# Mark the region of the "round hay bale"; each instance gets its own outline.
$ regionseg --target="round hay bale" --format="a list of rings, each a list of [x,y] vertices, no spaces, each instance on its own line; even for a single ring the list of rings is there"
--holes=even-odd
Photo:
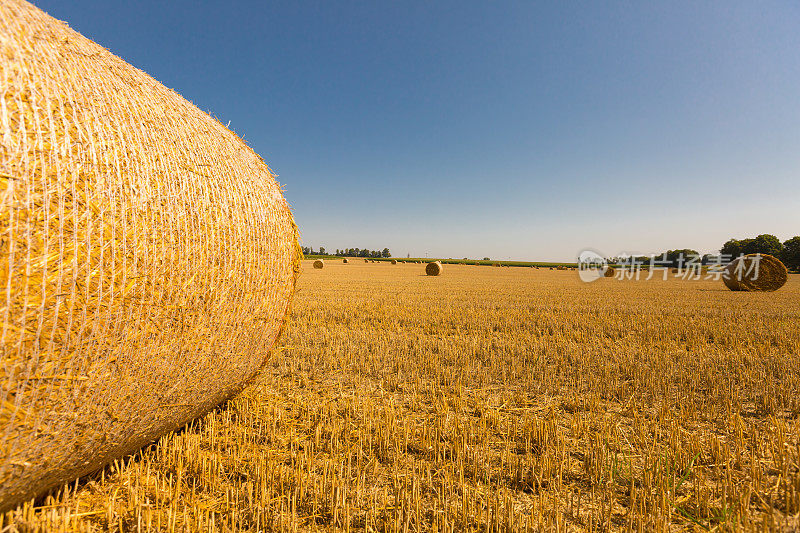
[[[369,263],[369,260],[368,259],[364,259],[365,264],[366,263]]]
[[[0,512],[95,470],[186,424],[239,392],[262,368],[284,325],[302,257],[291,212],[269,167],[239,137],[176,93],[27,2],[2,0],[0,4],[0,77],[2,81],[0,133],[0,299],[5,307],[0,367]]]
[[[672,274],[679,274],[680,270],[677,268],[672,268],[671,271]]]
[[[768,254],[751,254],[736,259],[726,266],[722,275],[723,282],[731,291],[774,291],[782,287],[788,281],[788,270],[780,260]]]
[[[397,260],[392,259],[391,262],[392,265],[396,265],[398,263]]]
[[[429,276],[438,276],[442,273],[443,267],[442,263],[439,261],[435,261],[427,263],[426,268],[426,274]]]
[[[347,264],[348,263],[348,259],[347,258],[343,258],[343,261],[342,259],[343,264]]]
[[[318,269],[323,269],[324,267],[324,261],[321,259],[316,259],[313,264],[313,268]]]
[[[615,276],[616,272],[615,268],[610,266],[606,266],[603,275],[606,278],[611,278]]]

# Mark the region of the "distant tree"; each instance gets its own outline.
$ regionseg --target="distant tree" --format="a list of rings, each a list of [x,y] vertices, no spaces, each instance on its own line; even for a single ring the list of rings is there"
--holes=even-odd
[[[483,261],[489,261],[492,260],[488,257],[485,257],[484,256]]]
[[[742,255],[753,254],[768,254],[777,257],[781,257],[784,246],[776,236],[768,234],[762,234],[754,238],[748,238],[739,240],[735,239],[731,239],[724,244],[720,250],[720,254],[732,258]]]
[[[746,238],[739,241],[740,247],[740,254],[744,254],[755,253],[754,246],[754,239],[750,238]]]
[[[389,249],[388,248],[384,248],[381,253],[381,255],[383,258],[387,258],[391,257],[391,254]]]
[[[783,243],[783,249],[780,258],[787,267],[792,270],[800,270],[800,236],[796,236]]]
[[[730,239],[721,247],[720,251],[720,255],[726,256],[730,258],[734,258],[737,257],[743,253],[742,243],[736,239]]]
[[[324,247],[320,247],[319,250],[319,255],[326,255],[325,249]]]
[[[783,245],[776,236],[768,234],[763,234],[758,236],[745,246],[745,253],[748,254],[756,253],[772,255],[776,257],[780,256],[782,251]]]
[[[302,247],[302,253],[305,255],[310,255],[311,253],[311,249],[308,247]]]
[[[679,250],[670,250],[666,252],[666,260],[674,267],[685,266],[690,261],[696,261],[700,255],[696,250],[690,249],[681,249]]]
[[[701,260],[702,265],[706,265],[713,264],[717,261],[717,257],[719,257],[715,254],[704,254]]]

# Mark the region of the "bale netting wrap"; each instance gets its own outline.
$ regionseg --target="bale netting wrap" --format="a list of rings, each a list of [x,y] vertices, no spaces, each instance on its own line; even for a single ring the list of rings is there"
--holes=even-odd
[[[441,274],[443,269],[442,263],[439,261],[435,261],[433,262],[429,262],[426,266],[426,274],[429,276],[437,276]]]
[[[273,175],[263,160],[232,132],[171,90],[23,0],[0,0],[0,75],[3,79],[0,100],[0,297],[0,511],[96,469],[181,426],[239,392],[258,373],[284,325],[301,258],[294,221]]]
[[[774,291],[782,287],[788,281],[788,270],[780,260],[771,255],[763,254],[750,254],[736,259],[727,265],[722,274],[723,283],[732,291]]]

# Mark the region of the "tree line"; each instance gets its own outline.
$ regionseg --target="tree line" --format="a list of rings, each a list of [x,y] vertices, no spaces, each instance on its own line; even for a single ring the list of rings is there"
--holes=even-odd
[[[316,251],[311,247],[303,247],[302,250],[304,255],[336,256],[378,258],[388,258],[392,257],[389,249],[385,247],[382,251],[356,248],[342,249],[336,249],[333,254],[327,252],[325,248],[321,247]]]
[[[755,254],[767,254],[778,258],[791,270],[800,270],[800,236],[796,236],[782,242],[776,236],[769,234],[763,234],[753,238],[737,239],[733,238],[724,243],[718,254],[707,254],[701,255],[697,250],[688,249],[669,250],[657,256],[643,256],[633,258],[638,262],[647,263],[653,260],[660,265],[678,267],[686,266],[689,261],[698,261],[703,265],[726,263],[742,255]],[[630,261],[630,258],[612,258],[608,261],[616,263]]]
[[[720,251],[722,255],[737,257],[740,255],[754,254],[756,253],[772,255],[780,259],[789,269],[794,270],[800,269],[800,236],[796,236],[787,240],[782,243],[776,236],[768,234],[763,234],[754,238],[736,239],[731,239],[724,244]]]

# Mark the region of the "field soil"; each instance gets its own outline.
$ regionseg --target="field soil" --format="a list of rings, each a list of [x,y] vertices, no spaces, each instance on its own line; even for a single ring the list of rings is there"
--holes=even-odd
[[[788,284],[775,293],[733,293],[721,281],[676,279],[579,281],[577,272],[445,264],[441,277],[425,276],[425,265],[328,261],[321,271],[305,261],[289,324],[260,377],[240,396],[140,452],[58,492],[2,516],[3,525],[22,531],[348,530],[386,531],[629,530],[797,529],[800,506],[800,276],[791,275]]]

